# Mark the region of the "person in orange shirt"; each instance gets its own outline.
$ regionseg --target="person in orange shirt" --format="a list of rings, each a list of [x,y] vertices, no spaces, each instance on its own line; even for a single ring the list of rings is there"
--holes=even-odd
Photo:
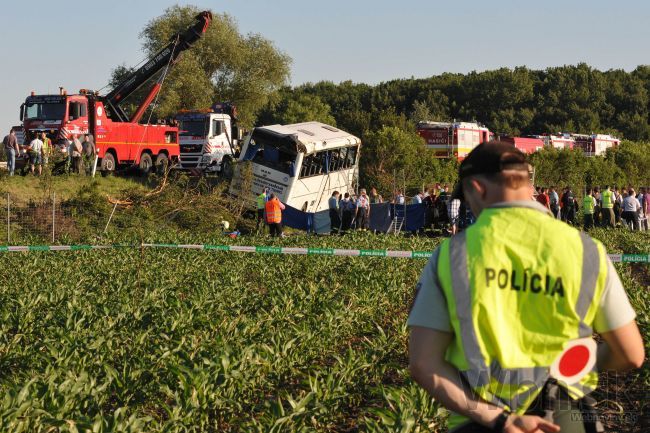
[[[285,208],[284,204],[281,203],[274,193],[271,193],[268,200],[265,205],[266,222],[268,224],[271,237],[284,237],[282,230],[282,212]]]

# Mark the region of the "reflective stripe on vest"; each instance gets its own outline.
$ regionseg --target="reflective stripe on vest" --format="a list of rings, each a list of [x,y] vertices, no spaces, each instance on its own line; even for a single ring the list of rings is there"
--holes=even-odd
[[[602,192],[601,196],[602,202],[602,208],[613,208],[612,196],[612,192],[606,189]]]
[[[588,214],[593,214],[594,212],[594,200],[592,196],[590,195],[586,195],[583,199],[583,213]]]
[[[279,200],[276,198],[268,201],[265,206],[266,219],[267,223],[281,223],[281,209]]]
[[[458,359],[459,351],[447,353],[447,359],[456,366],[472,389],[485,400],[522,414],[537,396],[549,376],[549,368],[552,361],[562,351],[562,347],[549,348],[541,354],[548,359],[546,364],[519,368],[503,368],[498,359],[499,354],[510,359],[509,364],[514,362],[507,346],[518,342],[503,341],[479,342],[479,322],[475,326],[473,314],[477,312],[473,304],[477,295],[472,289],[469,269],[473,261],[468,255],[467,232],[463,232],[446,241],[438,258],[438,271],[442,288],[446,295],[453,327],[459,338],[458,344],[461,348],[464,359]],[[574,312],[571,321],[576,322],[576,329],[571,332],[572,338],[592,336],[592,328],[587,324],[592,322],[597,304],[595,300],[597,289],[604,287],[606,271],[604,253],[592,239],[584,233],[580,233],[582,260],[579,290],[576,298],[575,288],[571,293],[575,299]],[[597,372],[593,371],[577,384],[571,386],[563,385],[572,397],[579,398],[597,387]],[[450,428],[466,419],[455,414],[450,422]],[[495,353],[485,353],[481,349],[492,343]],[[566,302],[558,300],[555,314],[559,314]],[[529,296],[548,296],[543,293],[525,293]],[[519,361],[530,365],[533,357]],[[546,341],[558,341],[556,335]],[[565,335],[568,330],[564,329],[558,335]],[[545,314],[544,310],[530,314]],[[521,323],[511,323],[512,327],[517,327]],[[489,330],[498,334],[499,328]],[[544,345],[542,339],[535,344]],[[444,272],[448,272],[446,278],[442,278]],[[447,256],[443,259],[446,250]]]

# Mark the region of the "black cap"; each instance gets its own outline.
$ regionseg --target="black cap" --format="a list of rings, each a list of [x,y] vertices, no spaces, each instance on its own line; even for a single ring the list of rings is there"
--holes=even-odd
[[[497,141],[493,141],[483,143],[474,148],[461,163],[459,169],[458,182],[452,193],[452,199],[463,199],[462,180],[471,175],[484,174],[495,174],[505,170],[515,170],[528,171],[530,167],[526,159],[526,155],[509,143]]]

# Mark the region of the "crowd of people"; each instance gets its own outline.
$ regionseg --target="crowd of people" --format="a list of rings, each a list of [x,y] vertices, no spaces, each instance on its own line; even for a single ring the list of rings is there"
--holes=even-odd
[[[334,191],[328,202],[329,211],[332,233],[344,233],[355,229],[365,231],[369,229],[370,213],[372,204],[389,203],[399,207],[407,205],[407,199],[402,190],[395,190],[390,200],[385,200],[373,186],[368,195],[366,189],[361,188],[358,195],[348,192],[342,194],[338,191]],[[451,199],[449,185],[436,185],[424,191],[419,191],[411,197],[410,204],[425,204],[425,210],[424,227],[420,228],[421,233],[438,227],[450,234],[455,234],[460,229],[472,223],[474,219],[470,209],[460,199]]]
[[[92,134],[78,135],[73,133],[69,139],[55,145],[45,131],[31,132],[24,144],[19,143],[14,130],[12,130],[3,138],[3,146],[7,161],[7,168],[10,177],[16,173],[16,164],[19,159],[23,163],[21,169],[23,175],[28,172],[34,175],[42,175],[44,167],[51,165],[50,169],[55,169],[55,163],[60,171],[70,173],[84,174],[91,175],[95,163],[97,151]]]
[[[440,232],[446,235],[452,235],[474,223],[476,219],[470,208],[463,200],[452,197],[449,185],[436,184],[426,190],[417,192],[411,197],[407,199],[402,190],[395,190],[391,199],[385,200],[373,186],[369,194],[365,188],[359,189],[359,193],[334,191],[328,201],[331,234],[344,234],[353,230],[365,231],[369,230],[372,204],[388,203],[394,205],[393,213],[398,206],[409,204],[424,204],[424,225],[415,232],[421,234]],[[617,187],[587,188],[581,199],[569,186],[560,191],[553,187],[536,187],[532,198],[548,209],[554,217],[572,225],[578,225],[577,216],[582,213],[582,227],[586,230],[596,226],[613,227],[624,225],[634,229],[647,229],[647,223],[650,212],[650,187],[641,187],[638,191],[632,187],[621,189]],[[257,230],[267,225],[272,236],[283,236],[281,218],[284,207],[275,195],[265,190],[257,198],[258,221]]]
[[[631,186],[621,189],[607,185],[603,188],[597,187],[588,187],[580,200],[568,185],[560,194],[555,187],[536,187],[535,199],[552,212],[555,217],[573,225],[577,224],[576,217],[579,210],[583,213],[583,229],[589,229],[595,226],[608,227],[615,227],[620,224],[624,224],[636,230],[647,229],[648,214],[650,216],[650,187],[642,187],[637,190]]]

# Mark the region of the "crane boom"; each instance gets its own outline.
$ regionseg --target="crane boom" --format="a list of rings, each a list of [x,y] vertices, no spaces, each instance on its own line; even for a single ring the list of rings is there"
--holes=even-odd
[[[197,15],[195,23],[184,32],[174,36],[168,45],[164,47],[145,64],[126,78],[104,97],[104,103],[110,108],[114,121],[129,122],[137,123],[153,100],[161,88],[162,80],[156,82],[145,99],[140,105],[130,120],[127,115],[119,104],[139,88],[149,79],[168,65],[172,65],[177,61],[180,54],[191,47],[194,43],[202,37],[211,23],[212,15],[210,11],[204,11]]]

